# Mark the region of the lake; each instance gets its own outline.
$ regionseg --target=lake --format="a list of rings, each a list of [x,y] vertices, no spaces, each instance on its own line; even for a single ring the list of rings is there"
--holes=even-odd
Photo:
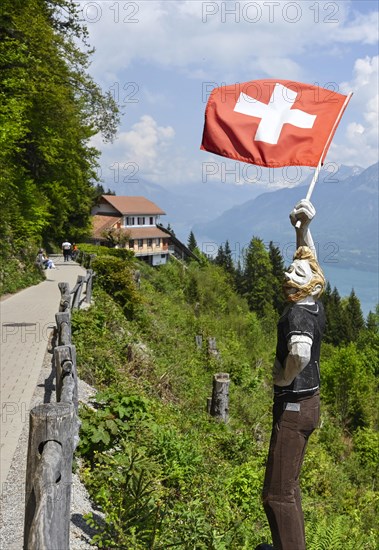
[[[339,268],[323,262],[322,268],[326,277],[332,288],[337,287],[340,297],[349,296],[353,287],[360,302],[364,316],[366,317],[370,310],[374,312],[377,304],[379,303],[379,277],[377,272],[361,271],[353,268],[347,269]]]

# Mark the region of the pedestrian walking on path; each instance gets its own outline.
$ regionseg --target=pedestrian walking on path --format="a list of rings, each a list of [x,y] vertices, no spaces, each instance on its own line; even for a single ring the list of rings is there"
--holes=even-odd
[[[69,261],[71,258],[71,243],[66,239],[62,244],[62,250],[64,258],[64,261]]]

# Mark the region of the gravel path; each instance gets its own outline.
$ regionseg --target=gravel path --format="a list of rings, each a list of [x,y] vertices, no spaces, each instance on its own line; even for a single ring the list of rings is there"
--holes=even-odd
[[[24,427],[18,443],[7,479],[3,485],[0,497],[0,550],[23,550],[23,528],[25,504],[25,495],[24,486],[26,471],[27,450],[29,426],[29,411],[23,411],[23,417]],[[78,475],[74,474],[73,479],[71,506],[70,550],[95,549],[89,542],[93,534],[82,517],[93,510],[86,489],[80,481]],[[35,392],[30,406],[31,408],[44,402],[55,402],[55,389],[52,371],[51,338],[45,355],[43,365]],[[95,390],[79,379],[79,401],[88,403]]]

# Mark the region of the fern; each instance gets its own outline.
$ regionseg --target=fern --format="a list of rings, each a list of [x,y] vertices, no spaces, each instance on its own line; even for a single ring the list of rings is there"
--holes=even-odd
[[[334,518],[320,520],[320,518],[316,518],[307,524],[307,550],[364,550],[364,543],[356,539],[352,540],[351,537],[351,531],[348,517],[344,516],[338,516]]]

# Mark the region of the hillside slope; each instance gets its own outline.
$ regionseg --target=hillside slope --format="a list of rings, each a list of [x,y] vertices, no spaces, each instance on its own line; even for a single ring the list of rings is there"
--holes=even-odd
[[[82,474],[92,497],[105,515],[105,522],[94,516],[89,521],[98,531],[95,541],[99,547],[162,550],[169,547],[223,550],[249,550],[270,537],[260,498],[270,432],[271,387],[270,374],[275,346],[275,319],[260,319],[248,309],[246,301],[234,292],[229,276],[220,268],[212,265],[170,263],[157,270],[143,264],[113,270],[110,257],[102,257],[93,267],[98,273],[94,307],[77,312],[73,320],[73,338],[77,351],[80,377],[101,389],[94,408],[81,409],[82,429],[79,451],[84,459]],[[322,365],[324,379],[322,428],[311,438],[302,474],[303,501],[309,550],[324,547],[333,539],[335,548],[375,550],[376,497],[373,488],[375,483],[376,443],[374,428],[377,414],[375,407],[374,338],[369,345],[361,340],[359,355],[354,343],[339,351],[326,345]],[[206,413],[206,401],[211,392],[214,372],[228,372],[230,376],[230,419],[227,425],[217,422]],[[128,285],[121,294],[121,283],[136,266],[141,272],[141,288]],[[220,359],[208,353],[208,337],[216,337]],[[121,304],[127,301],[128,321],[119,305],[101,287],[113,288],[112,295]],[[358,376],[362,386],[344,386],[341,381]],[[197,347],[195,335],[202,336],[202,347]]]

